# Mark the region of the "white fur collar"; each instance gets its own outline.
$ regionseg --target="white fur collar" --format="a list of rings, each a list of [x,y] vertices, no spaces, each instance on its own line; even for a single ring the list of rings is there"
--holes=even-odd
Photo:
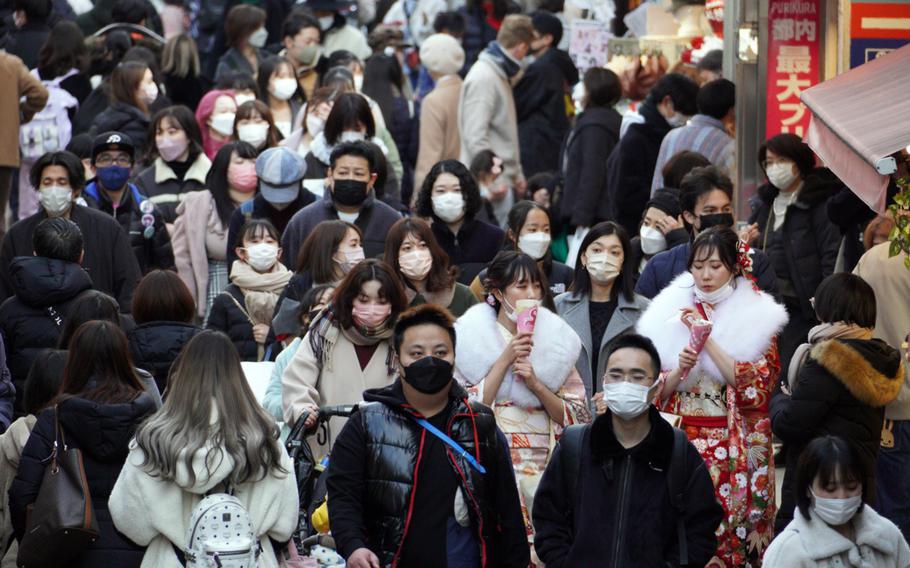
[[[495,310],[484,302],[471,308],[457,320],[455,326],[457,338],[456,357],[457,376],[465,385],[472,386],[481,382],[505,347],[505,341],[497,327]],[[534,346],[530,356],[531,363],[537,376],[552,392],[556,392],[564,383],[576,364],[582,347],[581,340],[571,327],[553,312],[540,307],[533,336]],[[510,369],[506,374],[497,394],[497,401],[508,401],[525,408],[542,406],[538,398],[519,380],[515,380]]]
[[[736,288],[733,294],[715,307],[712,318],[713,327],[711,337],[720,347],[736,361],[748,362],[757,360],[767,349],[772,339],[788,321],[786,309],[765,292],[755,292],[752,283],[743,277],[736,277]],[[694,280],[690,272],[684,272],[676,278],[651,301],[650,305],[638,321],[636,328],[637,332],[652,339],[659,352],[663,370],[673,370],[677,368],[679,354],[689,341],[690,333],[679,317],[681,309],[694,306]],[[701,371],[719,382],[724,382],[721,373],[710,357],[703,353],[690,374],[694,377]]]
[[[335,146],[329,145],[323,132],[320,132],[313,140],[310,146],[310,152],[322,163],[327,166],[330,164],[330,160],[331,154]],[[378,146],[384,155],[388,155],[388,148],[379,138],[374,137],[366,140],[366,141]]]

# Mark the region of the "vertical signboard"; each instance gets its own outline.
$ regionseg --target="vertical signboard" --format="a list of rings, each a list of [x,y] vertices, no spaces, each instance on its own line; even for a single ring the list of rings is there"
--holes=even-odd
[[[803,137],[808,127],[810,114],[800,100],[801,92],[818,83],[820,74],[820,55],[821,27],[820,22],[821,0],[769,0],[768,31],[766,109],[766,138],[782,133],[791,133]]]

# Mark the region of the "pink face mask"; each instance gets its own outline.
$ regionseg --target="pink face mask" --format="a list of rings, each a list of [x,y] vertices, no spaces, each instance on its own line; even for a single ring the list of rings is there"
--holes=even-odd
[[[354,305],[352,312],[354,322],[365,335],[382,331],[385,323],[389,318],[391,314],[391,304],[385,304],[372,303],[368,304],[358,304]]]
[[[252,192],[256,189],[258,180],[256,173],[255,164],[251,162],[246,162],[241,164],[233,164],[229,165],[227,178],[230,185],[237,190],[244,193]]]

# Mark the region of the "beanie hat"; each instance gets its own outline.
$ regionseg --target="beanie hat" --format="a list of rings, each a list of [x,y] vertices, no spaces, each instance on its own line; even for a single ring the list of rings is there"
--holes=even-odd
[[[458,73],[464,65],[465,55],[463,48],[455,38],[447,34],[439,33],[429,36],[420,46],[420,59],[425,68],[432,73],[442,75],[449,75]]]
[[[675,219],[681,215],[681,208],[679,198],[679,191],[671,188],[662,188],[657,190],[651,199],[647,202],[645,210],[652,207],[656,208]]]

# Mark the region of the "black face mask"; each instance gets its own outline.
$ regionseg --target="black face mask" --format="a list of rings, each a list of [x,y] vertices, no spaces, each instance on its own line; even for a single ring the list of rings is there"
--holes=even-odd
[[[730,213],[716,213],[718,214],[701,215],[699,216],[700,222],[699,232],[703,232],[712,227],[719,227],[732,228],[734,224],[734,216]]]
[[[443,359],[431,356],[426,356],[404,368],[404,380],[421,393],[430,395],[438,393],[450,384],[453,377],[453,364]]]
[[[334,180],[332,194],[335,201],[341,205],[350,206],[359,206],[364,202],[367,196],[367,182],[349,179],[343,180]]]

